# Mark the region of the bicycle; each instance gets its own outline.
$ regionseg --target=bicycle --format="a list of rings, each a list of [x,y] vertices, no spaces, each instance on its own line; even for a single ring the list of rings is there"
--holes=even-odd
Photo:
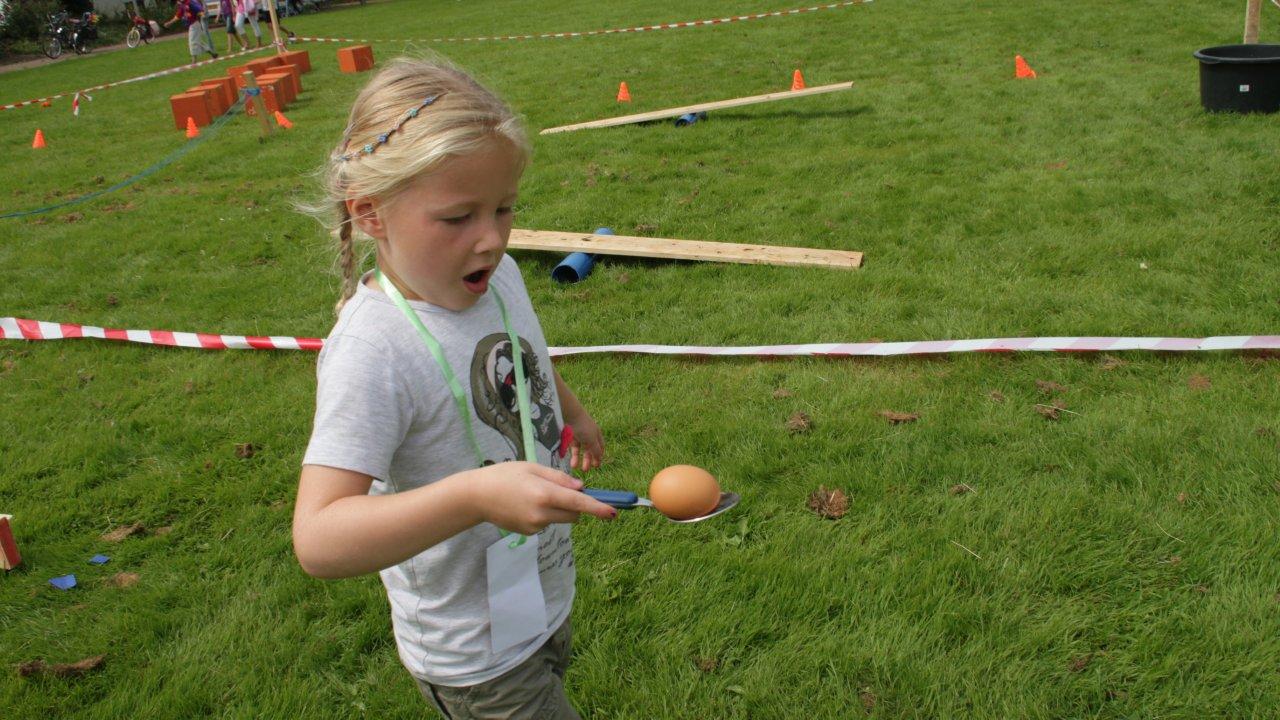
[[[92,12],[86,12],[78,19],[70,19],[65,11],[50,16],[47,26],[50,36],[44,47],[44,54],[51,59],[56,59],[61,55],[64,48],[69,46],[78,54],[88,54],[92,49],[90,41],[98,38],[97,15]]]
[[[159,36],[159,25],[153,21],[148,21],[137,14],[131,17],[132,25],[125,38],[126,44],[130,49],[138,47],[141,43],[149,43],[153,39]]]
[[[52,59],[56,59],[62,54],[63,46],[72,46],[72,32],[65,11],[50,16],[47,25],[48,38],[43,48],[44,55]]]

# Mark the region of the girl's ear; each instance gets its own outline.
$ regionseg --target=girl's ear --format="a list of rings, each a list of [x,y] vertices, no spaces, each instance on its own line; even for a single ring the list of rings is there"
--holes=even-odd
[[[360,197],[346,199],[347,209],[353,225],[367,235],[375,239],[386,240],[386,229],[381,217],[382,204],[375,198],[367,197]]]

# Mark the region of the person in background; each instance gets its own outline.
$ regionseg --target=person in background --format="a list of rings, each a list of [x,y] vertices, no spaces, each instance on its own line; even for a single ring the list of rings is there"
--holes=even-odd
[[[189,50],[192,58],[192,63],[197,62],[201,54],[208,52],[214,60],[219,57],[214,47],[204,19],[205,11],[203,4],[197,0],[176,0],[174,4],[174,16],[164,23],[164,27],[169,27],[174,23],[181,20],[187,29]]]
[[[262,48],[262,35],[259,23],[258,12],[255,0],[234,0],[235,6],[235,24],[237,33],[244,35],[244,23],[248,19],[256,38],[256,48]]]
[[[234,6],[233,0],[220,0],[219,17],[223,22],[226,29],[227,37],[227,53],[230,54],[233,49],[232,39],[238,40],[241,51],[248,49],[247,44],[244,38],[240,33],[241,29],[237,25],[237,13]]]

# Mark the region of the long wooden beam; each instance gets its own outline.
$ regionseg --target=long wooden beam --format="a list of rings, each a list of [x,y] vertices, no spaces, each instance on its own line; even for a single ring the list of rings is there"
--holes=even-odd
[[[761,95],[737,98],[642,113],[544,129],[539,133],[542,135],[586,129],[608,127],[676,117],[686,114],[796,98],[845,90],[852,88],[853,82],[839,83],[792,91],[783,91]]]
[[[792,266],[817,266],[841,269],[855,269],[861,266],[863,256],[862,252],[673,239],[514,229],[510,233],[509,249],[570,252],[670,259]]]

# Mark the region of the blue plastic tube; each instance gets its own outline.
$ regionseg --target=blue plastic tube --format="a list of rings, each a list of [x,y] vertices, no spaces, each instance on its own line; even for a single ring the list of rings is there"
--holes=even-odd
[[[569,284],[576,283],[586,279],[594,267],[595,261],[595,255],[582,252],[575,252],[564,258],[552,271],[551,276],[554,281]],[[592,234],[601,235],[614,235],[613,229],[606,227],[599,227]]]
[[[707,113],[704,111],[693,113],[688,113],[679,117],[675,121],[675,127],[682,127],[693,124],[700,120],[707,120]]]

